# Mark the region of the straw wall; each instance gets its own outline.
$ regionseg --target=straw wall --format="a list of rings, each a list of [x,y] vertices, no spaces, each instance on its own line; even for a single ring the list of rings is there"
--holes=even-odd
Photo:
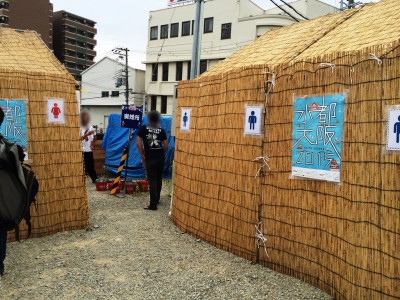
[[[62,75],[6,70],[0,70],[0,99],[27,100],[27,117],[29,156],[34,171],[39,179],[40,191],[37,197],[37,207],[31,207],[33,229],[32,236],[38,237],[55,233],[61,231],[86,228],[88,224],[88,211],[86,190],[83,176],[82,157],[79,139],[78,110],[73,78],[67,74]],[[66,124],[61,125],[47,125],[46,101],[47,97],[64,99]],[[22,225],[21,237],[25,237],[26,233]]]
[[[234,70],[221,76],[205,76],[198,80],[179,84],[179,107],[193,107],[191,133],[177,133],[173,206],[172,215],[174,223],[182,230],[190,233],[216,246],[251,260],[259,259],[260,263],[280,272],[294,276],[319,287],[339,299],[400,299],[400,178],[400,155],[384,155],[386,105],[400,104],[399,47],[391,45],[392,51],[382,47],[367,49],[363,52],[344,53],[322,57],[309,62],[299,62],[273,68],[277,75],[275,88],[267,95],[265,134],[262,139],[243,137],[244,105],[265,103],[264,87],[267,77],[265,67],[250,67]],[[293,106],[293,95],[327,94],[342,92],[348,90],[345,118],[341,185],[311,180],[290,180]],[[254,179],[258,165],[252,161],[259,156],[270,156],[271,171],[262,178]],[[267,240],[268,258],[263,249],[257,250],[254,226],[260,221]],[[382,58],[382,66],[375,60],[369,59],[370,53],[387,53]],[[319,66],[321,62],[335,63],[335,69]]]

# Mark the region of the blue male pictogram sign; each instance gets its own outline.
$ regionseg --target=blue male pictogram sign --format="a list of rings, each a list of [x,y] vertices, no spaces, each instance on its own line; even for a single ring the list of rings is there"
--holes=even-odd
[[[262,116],[263,106],[245,106],[245,120],[244,133],[245,135],[254,136],[260,136],[262,133],[262,129],[261,124],[263,123],[262,120]]]
[[[180,131],[184,132],[188,132],[190,131],[191,123],[191,117],[192,109],[190,108],[181,108],[180,128]]]
[[[400,143],[400,116],[399,114],[398,119],[399,122],[396,122],[394,126],[394,132],[396,135],[396,143]]]
[[[185,112],[183,117],[183,121],[184,127],[187,127],[187,125],[189,118],[187,114],[187,112]]]
[[[249,116],[249,120],[248,121],[250,125],[250,130],[255,130],[255,125],[257,122],[257,117],[255,115],[255,111],[251,111],[251,116]]]
[[[388,113],[387,139],[386,148],[388,150],[393,151],[400,151],[400,107],[396,106],[389,108]]]

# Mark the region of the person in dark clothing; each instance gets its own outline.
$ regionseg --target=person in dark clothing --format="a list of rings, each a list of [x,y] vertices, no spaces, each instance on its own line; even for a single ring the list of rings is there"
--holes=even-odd
[[[89,176],[94,184],[98,178],[95,169],[94,159],[93,152],[94,144],[96,141],[96,134],[93,127],[90,124],[90,114],[86,111],[82,111],[80,116],[81,118],[81,133],[82,147],[84,159],[85,173]]]
[[[149,124],[141,127],[138,132],[137,146],[142,158],[142,162],[145,167],[150,188],[150,205],[146,205],[143,209],[152,210],[157,210],[157,206],[160,200],[160,196],[162,187],[162,174],[164,167],[165,157],[164,153],[168,150],[168,143],[165,130],[160,127],[160,114],[156,111],[152,111],[148,113],[148,118]]]
[[[4,276],[4,274],[5,268],[4,263],[6,256],[7,233],[7,229],[3,228],[2,229],[0,225],[0,277]],[[19,160],[22,164],[25,158],[25,154],[23,148],[17,144]],[[0,106],[0,128],[4,120],[5,116],[4,112]],[[0,132],[0,140],[4,139]]]

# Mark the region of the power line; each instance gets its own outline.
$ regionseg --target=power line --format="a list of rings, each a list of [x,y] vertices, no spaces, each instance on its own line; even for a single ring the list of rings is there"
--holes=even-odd
[[[299,20],[289,13],[275,2],[273,1],[275,0],[270,0],[277,8],[281,10],[288,15],[297,22],[299,22]]]
[[[300,13],[291,5],[283,0],[279,0],[282,2],[287,6],[293,10],[293,11],[306,20],[308,20],[310,19],[306,17]]]

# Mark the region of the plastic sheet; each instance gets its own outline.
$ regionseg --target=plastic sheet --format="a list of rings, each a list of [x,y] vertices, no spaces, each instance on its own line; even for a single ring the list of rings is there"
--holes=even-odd
[[[124,148],[128,141],[130,129],[121,127],[121,115],[117,114],[111,114],[109,118],[109,123],[103,140],[102,147],[105,150],[106,154],[105,162],[107,171],[116,174]],[[146,178],[145,170],[138,150],[136,146],[137,136],[137,130],[131,142],[128,160],[129,160],[128,169],[128,179],[142,179]],[[169,144],[169,148],[165,155],[165,165],[163,175],[164,178],[172,178],[172,165],[174,157],[174,137],[171,136],[171,132],[172,116],[163,116],[161,120],[161,126],[166,131]],[[143,117],[143,124],[147,124],[147,117]],[[125,177],[126,168],[122,173],[122,177]]]

